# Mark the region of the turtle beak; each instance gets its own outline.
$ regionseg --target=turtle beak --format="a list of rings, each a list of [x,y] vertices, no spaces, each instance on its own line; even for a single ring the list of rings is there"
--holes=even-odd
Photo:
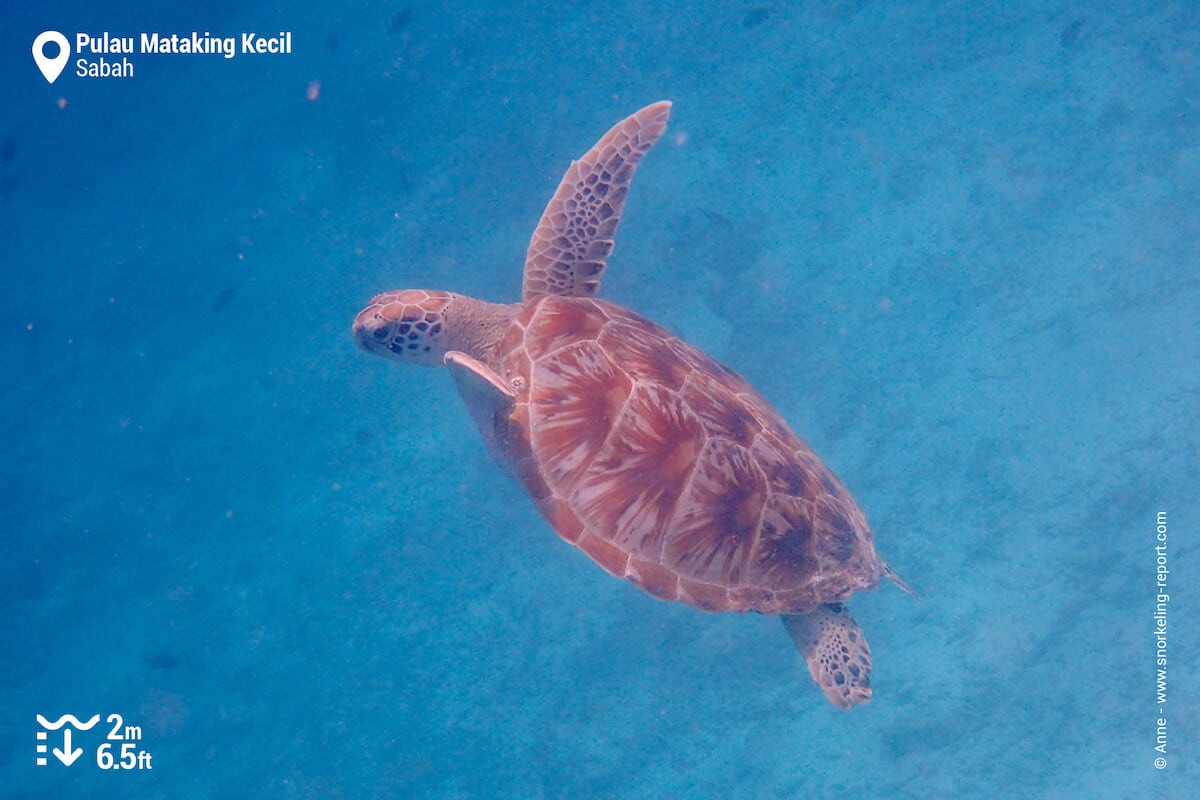
[[[368,352],[386,354],[386,345],[390,340],[394,324],[387,320],[380,318],[376,313],[377,307],[371,304],[357,315],[352,326],[352,332],[357,345],[363,350]]]

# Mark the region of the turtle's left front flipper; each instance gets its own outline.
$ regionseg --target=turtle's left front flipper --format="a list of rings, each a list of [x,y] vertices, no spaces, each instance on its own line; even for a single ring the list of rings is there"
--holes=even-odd
[[[870,686],[871,664],[870,649],[860,628],[843,604],[821,605],[811,613],[802,615],[783,615],[782,619],[785,627],[806,661],[812,678],[835,706],[845,709],[870,701],[872,692]]]
[[[501,377],[480,361],[460,351],[452,351],[445,354],[444,363],[453,378],[457,388],[483,438],[489,454],[503,467],[512,471],[511,419],[516,393]]]

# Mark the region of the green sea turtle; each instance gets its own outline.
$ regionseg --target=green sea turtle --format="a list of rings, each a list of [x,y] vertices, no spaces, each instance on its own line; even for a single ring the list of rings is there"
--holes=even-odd
[[[632,311],[596,298],[636,165],[665,131],[671,105],[660,101],[621,121],[567,171],[533,235],[525,260],[522,302],[497,305],[440,290],[399,290],[376,295],[354,320],[353,333],[362,349],[412,365],[446,365],[493,458],[517,477],[556,532],[607,570],[658,598],[681,601],[707,611],[749,611],[780,615],[816,681],[834,705],[845,709],[870,699],[871,653],[859,627],[842,604],[856,590],[873,588],[884,574],[906,588],[876,552],[864,515],[845,487],[763,398],[732,370]]]

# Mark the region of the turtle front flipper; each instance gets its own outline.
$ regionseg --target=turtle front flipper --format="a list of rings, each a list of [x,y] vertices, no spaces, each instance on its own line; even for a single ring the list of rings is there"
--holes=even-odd
[[[592,296],[598,292],[607,257],[611,254],[622,209],[637,163],[665,131],[671,107],[671,102],[661,101],[640,110],[611,128],[588,153],[571,165],[545,210],[528,248],[523,281],[523,297],[527,300],[541,295]]]
[[[872,692],[870,686],[871,664],[870,650],[860,628],[845,607],[841,603],[820,606],[808,615],[782,615],[785,627],[806,661],[812,678],[835,706],[845,709],[870,701]]]
[[[506,468],[512,470],[511,416],[513,409],[516,393],[501,377],[483,363],[463,352],[452,351],[445,354],[444,361],[493,459]]]

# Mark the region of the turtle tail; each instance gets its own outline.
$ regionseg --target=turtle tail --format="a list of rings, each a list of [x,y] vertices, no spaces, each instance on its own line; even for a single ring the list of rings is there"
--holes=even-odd
[[[882,565],[884,574],[895,584],[901,589],[918,601],[922,599],[920,595],[905,582],[885,561]]]

